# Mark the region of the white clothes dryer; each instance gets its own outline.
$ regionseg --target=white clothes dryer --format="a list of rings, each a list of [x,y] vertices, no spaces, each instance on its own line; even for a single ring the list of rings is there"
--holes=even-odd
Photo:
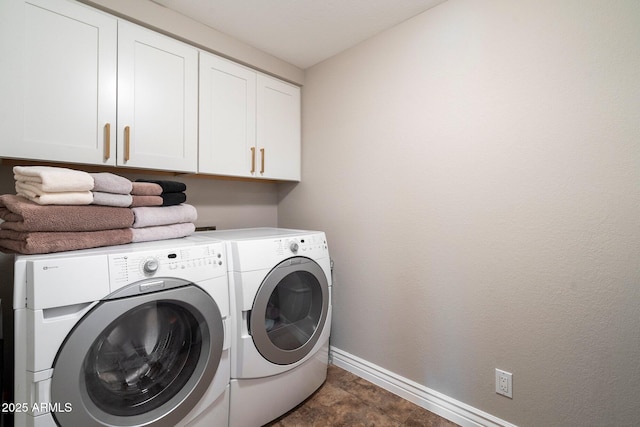
[[[230,363],[230,317],[225,244],[213,240],[203,243],[185,238],[41,255],[17,255],[14,266],[15,374],[14,398],[16,426],[221,426],[228,426]]]
[[[257,427],[269,422],[295,407],[320,387],[326,378],[328,362],[330,328],[332,312],[331,299],[331,266],[327,242],[324,232],[270,228],[255,228],[195,233],[194,237],[226,240],[227,247],[232,310],[232,346],[230,412],[230,427]]]

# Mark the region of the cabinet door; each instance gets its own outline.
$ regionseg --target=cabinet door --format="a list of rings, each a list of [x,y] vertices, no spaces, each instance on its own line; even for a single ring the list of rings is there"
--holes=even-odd
[[[256,172],[255,156],[256,102],[256,72],[211,54],[200,52],[199,125],[199,172],[223,175],[247,177],[255,176]]]
[[[190,172],[195,172],[197,168],[198,55],[196,48],[125,21],[118,22],[118,165],[122,166]]]
[[[0,5],[0,114],[0,156],[9,157],[109,165],[115,164],[115,136],[116,104],[116,85],[117,19],[73,1],[61,0],[1,0]],[[110,133],[105,129],[110,126]]]
[[[257,102],[257,128],[258,164],[259,176],[272,179],[300,181],[301,126],[300,105],[300,88],[265,75],[259,74],[257,83],[258,87]]]

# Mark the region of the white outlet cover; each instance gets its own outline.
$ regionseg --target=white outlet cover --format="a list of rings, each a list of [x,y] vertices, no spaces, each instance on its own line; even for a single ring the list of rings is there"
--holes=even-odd
[[[505,396],[509,398],[513,398],[513,392],[512,373],[508,372],[498,369],[495,370],[496,378],[495,382],[496,386],[496,393]]]

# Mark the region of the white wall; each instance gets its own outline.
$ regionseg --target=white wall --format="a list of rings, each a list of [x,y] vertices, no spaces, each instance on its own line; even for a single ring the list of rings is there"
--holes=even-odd
[[[521,426],[568,426],[637,425],[640,415],[640,94],[640,2],[633,0],[482,0],[451,0],[306,71],[303,92],[303,183],[281,186],[278,220],[279,226],[326,230],[335,267],[333,345],[434,390]],[[514,400],[495,395],[494,368],[513,372]]]

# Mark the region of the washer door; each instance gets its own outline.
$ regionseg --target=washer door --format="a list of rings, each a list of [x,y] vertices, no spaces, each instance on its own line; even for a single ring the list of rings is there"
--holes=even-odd
[[[95,306],[78,324],[66,339],[55,361],[51,389],[51,401],[59,405],[60,411],[53,414],[57,421],[62,426],[120,426],[175,425],[193,408],[207,390],[218,368],[223,348],[224,330],[220,312],[214,300],[203,290],[193,285],[166,290],[104,301]],[[65,413],[65,405],[72,410]]]
[[[325,326],[330,297],[327,277],[322,269],[315,261],[304,257],[293,257],[282,262],[272,269],[262,283],[255,297],[250,319],[250,332],[256,347],[263,357],[275,364],[286,365],[300,361],[311,351],[318,340]]]

